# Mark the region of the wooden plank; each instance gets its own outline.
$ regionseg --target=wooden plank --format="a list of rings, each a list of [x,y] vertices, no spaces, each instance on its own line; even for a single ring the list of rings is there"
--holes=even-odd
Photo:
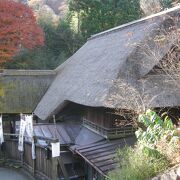
[[[104,172],[103,172],[98,168],[88,159],[84,156],[82,155],[84,154],[80,154],[77,150],[77,154],[78,154],[88,163],[98,172],[102,175],[105,176],[106,176]]]
[[[58,158],[56,157],[51,159],[52,161],[52,180],[57,180],[58,179],[57,175],[58,176],[57,168],[58,164]]]
[[[23,166],[24,162],[24,152],[20,152],[20,154],[21,166]]]
[[[93,145],[88,145],[80,147],[77,147],[77,149],[78,151],[86,149],[89,149],[91,147],[95,147],[99,145],[107,144],[107,141],[101,141],[99,142],[91,144]]]
[[[62,159],[60,155],[60,157],[58,159],[60,166],[64,176],[65,180],[69,180],[68,174],[65,167]]]
[[[100,153],[98,153],[91,155],[87,156],[87,158],[92,159],[90,160],[104,156],[110,155],[111,154],[115,154],[116,152],[114,149],[112,150],[108,151],[110,150]]]
[[[24,142],[24,152],[21,153],[19,152],[17,147],[18,145],[18,141],[13,139],[8,139],[10,140],[6,140],[6,152],[8,155],[8,159],[14,160],[16,161],[19,159],[22,161],[20,162],[22,166],[31,172],[35,174],[35,173],[39,172],[50,179],[58,179],[58,174],[54,172],[57,171],[57,161],[53,164],[50,160],[46,160],[45,156],[45,152],[44,147],[41,147],[36,145],[36,154],[37,156],[35,161],[32,160],[31,153],[31,144],[28,142]],[[52,142],[50,138],[48,142]],[[53,174],[52,171],[52,167],[53,169]],[[54,176],[53,178],[51,177]],[[24,156],[23,154],[24,153]]]
[[[109,147],[108,147],[100,149],[94,151],[86,152],[88,153],[83,153],[79,152],[82,154],[84,154],[82,155],[89,157],[87,156],[98,154],[109,151],[115,150],[116,152],[116,149],[122,148],[118,146],[113,147],[115,146],[111,146]]]
[[[109,171],[116,168],[118,164],[116,163],[112,164],[109,165],[105,166],[104,166],[100,168],[102,170],[100,171],[106,172],[104,171]]]
[[[118,162],[111,159],[110,159],[106,161],[102,161],[95,164],[97,167],[102,168],[104,166],[108,166],[112,164],[117,163]]]
[[[98,158],[91,160],[90,161],[95,164],[98,162],[103,161],[104,161],[115,158],[117,156],[114,154],[112,154],[110,155]]]
[[[125,144],[125,142],[124,141],[118,142],[120,141],[113,143],[107,143],[103,145],[98,146],[98,145],[94,147],[91,147],[87,149],[81,150],[78,151],[81,153],[86,153],[84,152],[94,151],[100,149],[101,149],[112,146],[117,146],[117,147],[123,144]]]
[[[50,143],[55,142],[53,143],[60,141],[56,138],[54,138],[39,136],[34,136],[35,140],[44,140]],[[4,133],[4,136],[11,136],[18,137],[19,135],[20,134],[16,134]],[[25,136],[23,137],[29,137],[27,136],[23,135]]]

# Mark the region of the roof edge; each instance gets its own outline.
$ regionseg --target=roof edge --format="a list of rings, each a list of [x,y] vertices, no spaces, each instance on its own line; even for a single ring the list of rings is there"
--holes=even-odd
[[[133,25],[137,23],[143,22],[152,18],[154,18],[165,14],[170,13],[179,9],[180,11],[180,5],[173,7],[155,14],[153,14],[149,16],[133,21],[129,22],[113,28],[106,30],[96,34],[89,36],[91,37],[87,39],[90,40],[91,40],[102,36],[110,33],[115,31],[123,29],[129,26]]]
[[[30,76],[45,75],[56,75],[56,72],[53,70],[23,70],[7,69],[3,69],[5,70],[0,70],[0,75],[3,76],[19,76],[23,75],[24,76]]]

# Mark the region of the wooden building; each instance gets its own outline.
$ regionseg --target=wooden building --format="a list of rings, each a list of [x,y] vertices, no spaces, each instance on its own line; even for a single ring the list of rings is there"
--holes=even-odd
[[[88,40],[74,55],[52,72],[52,85],[46,84],[44,90],[39,92],[36,86],[31,89],[33,95],[37,95],[34,102],[30,103],[34,113],[40,122],[44,121],[50,123],[54,122],[54,116],[56,119],[56,125],[46,124],[35,125],[35,133],[46,138],[55,138],[59,139],[65,149],[61,150],[62,161],[56,168],[60,173],[58,174],[59,178],[84,179],[90,180],[94,179],[101,180],[105,178],[110,171],[117,167],[116,154],[117,148],[121,148],[127,145],[133,145],[135,141],[134,133],[134,129],[131,123],[132,117],[128,112],[133,112],[150,107],[158,109],[163,108],[180,108],[180,92],[179,87],[180,81],[178,71],[173,77],[163,71],[160,67],[161,62],[165,60],[167,56],[174,46],[177,33],[174,37],[175,28],[178,31],[180,23],[179,19],[180,11],[179,6],[154,15],[123,25],[92,36]],[[41,166],[37,164],[42,173],[46,174],[46,178],[53,176],[49,174]],[[124,114],[117,115],[115,110],[120,110]],[[82,174],[78,169],[82,166],[84,168]],[[176,118],[179,118],[179,110],[177,110]],[[179,55],[175,59],[180,62]],[[22,93],[18,97],[23,99]],[[22,112],[28,112],[25,108]],[[70,169],[76,173],[70,173]],[[40,94],[36,94],[36,89]],[[46,144],[41,146],[45,148]],[[41,79],[38,83],[40,85]]]
[[[0,70],[0,112],[3,116],[3,120],[5,132],[12,132],[14,128],[15,124],[15,121],[19,121],[20,117],[20,113],[23,113],[32,114],[37,105],[42,97],[45,93],[52,82],[56,74],[55,71],[47,70]]]
[[[176,42],[169,37],[178,38],[177,34],[174,36],[175,29],[179,29],[180,21],[179,19],[180,7],[176,7],[165,11],[106,31],[92,36],[88,40],[74,55],[56,69],[57,75],[52,84],[37,106],[34,112],[41,120],[51,120],[54,114],[59,122],[69,119],[73,119],[73,111],[77,115],[82,122],[82,126],[93,133],[90,137],[86,137],[85,132],[78,135],[79,142],[86,140],[85,144],[82,143],[78,144],[76,140],[74,145],[69,146],[69,149],[78,154],[90,168],[86,171],[87,179],[103,179],[107,174],[111,170],[116,167],[115,156],[116,148],[124,146],[123,142],[127,142],[127,144],[133,144],[133,140],[129,136],[133,134],[134,128],[127,123],[131,119],[125,111],[137,111],[141,107],[145,108],[150,107],[158,109],[163,108],[176,108],[180,107],[180,92],[178,84],[180,83],[178,71],[175,76],[171,77],[160,68],[160,63],[165,60],[167,56]],[[125,116],[119,116],[113,113],[118,109],[125,112]],[[176,63],[180,62],[179,56],[176,56]],[[123,120],[129,120],[124,124]],[[179,118],[179,112],[176,117]],[[165,36],[165,40],[161,39]],[[168,40],[166,39],[168,33]]]

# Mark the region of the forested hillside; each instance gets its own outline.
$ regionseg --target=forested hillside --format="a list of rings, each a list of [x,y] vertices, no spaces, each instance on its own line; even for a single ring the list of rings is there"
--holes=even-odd
[[[58,16],[62,17],[66,14],[68,7],[68,1],[66,0],[13,0],[16,2],[20,2],[26,4],[34,9],[35,12],[41,11],[41,10],[45,9],[49,10],[49,8],[51,12]]]
[[[14,0],[25,4],[33,9],[34,13],[39,24],[43,28],[45,35],[45,46],[31,50],[27,50],[26,48],[22,48],[20,52],[10,61],[4,64],[4,68],[19,69],[53,69],[63,62],[74,53],[86,42],[87,38],[94,34],[108,29],[140,18],[143,16],[158,12],[166,8],[176,5],[180,1],[176,0],[130,0],[77,0],[18,0]]]

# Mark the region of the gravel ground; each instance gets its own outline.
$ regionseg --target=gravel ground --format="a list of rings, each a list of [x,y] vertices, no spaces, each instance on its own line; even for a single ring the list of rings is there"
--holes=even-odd
[[[22,170],[17,170],[19,171],[15,170],[6,168],[0,168],[0,180],[35,180],[34,178],[26,173]]]

